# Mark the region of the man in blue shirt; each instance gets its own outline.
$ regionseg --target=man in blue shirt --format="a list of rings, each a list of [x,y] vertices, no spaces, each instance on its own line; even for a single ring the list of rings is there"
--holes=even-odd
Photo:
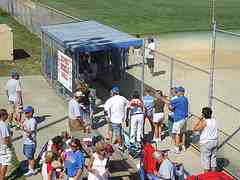
[[[185,90],[184,88],[180,86],[181,87],[177,87],[176,90],[178,98],[171,100],[169,106],[170,110],[174,111],[172,116],[174,123],[173,121],[172,133],[174,136],[175,152],[178,153],[180,152],[180,146],[183,145],[183,150],[185,150],[185,147],[181,140],[182,135],[184,127],[185,125],[186,127],[186,122],[188,115],[188,99],[184,96]]]
[[[144,124],[145,126],[145,121],[148,120],[150,122],[151,126],[152,133],[154,129],[154,125],[152,120],[153,116],[153,111],[154,101],[154,97],[150,95],[151,91],[148,89],[145,94],[146,94],[143,98],[144,105],[145,109],[145,119]]]

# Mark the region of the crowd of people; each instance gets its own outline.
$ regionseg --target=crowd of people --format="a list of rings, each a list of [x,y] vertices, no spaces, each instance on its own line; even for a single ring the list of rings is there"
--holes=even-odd
[[[12,134],[11,128],[15,128],[23,132],[23,153],[28,163],[27,171],[24,176],[31,176],[35,175],[40,171],[35,167],[40,167],[43,180],[51,180],[60,179],[65,175],[71,180],[77,180],[82,178],[84,169],[88,171],[88,180],[104,180],[109,178],[109,160],[116,147],[123,152],[128,150],[124,137],[123,130],[126,126],[130,128],[129,139],[130,145],[135,147],[142,152],[141,161],[141,168],[144,173],[141,179],[175,179],[175,170],[176,164],[170,160],[167,152],[160,149],[163,138],[166,133],[172,138],[173,146],[173,152],[179,154],[186,149],[186,130],[189,113],[189,103],[185,93],[185,89],[181,86],[172,88],[170,97],[165,96],[161,90],[154,91],[146,90],[145,95],[141,97],[139,91],[133,91],[130,100],[119,94],[121,89],[117,86],[113,86],[110,91],[110,96],[104,105],[104,111],[107,122],[107,134],[95,139],[92,136],[91,143],[94,147],[90,155],[89,161],[86,162],[87,153],[83,146],[83,140],[70,136],[70,132],[81,131],[85,134],[91,134],[95,110],[95,97],[93,97],[86,83],[81,81],[68,105],[69,126],[69,132],[68,132],[63,132],[49,140],[43,145],[41,151],[36,158],[37,136],[37,122],[34,116],[34,108],[31,106],[23,106],[22,89],[18,74],[15,70],[11,72],[11,78],[6,85],[6,92],[8,99],[9,109],[0,109],[0,180],[6,179],[7,166],[11,165],[13,151],[11,139]],[[212,117],[212,110],[208,107],[203,107],[201,118],[198,118],[191,131],[200,131],[201,158],[203,167],[205,171],[216,171],[217,166],[216,161],[216,156],[218,140],[217,124],[216,120]],[[147,133],[146,122],[151,125],[152,138],[146,138],[145,134]],[[169,128],[163,131],[164,124]]]

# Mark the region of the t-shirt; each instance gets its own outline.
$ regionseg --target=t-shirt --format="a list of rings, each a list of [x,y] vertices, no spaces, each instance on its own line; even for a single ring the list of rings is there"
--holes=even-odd
[[[173,113],[172,117],[175,123],[176,122],[182,120],[186,118],[187,118],[188,114],[188,99],[184,96],[179,96],[178,98],[171,100],[170,104],[172,109],[173,109]]]
[[[24,124],[23,122],[23,126],[27,129],[32,131],[32,133],[30,134],[24,131],[23,132],[23,144],[36,144],[36,140],[37,126],[37,122],[35,118],[31,118],[29,119],[25,119]]]
[[[16,102],[17,100],[17,91],[21,91],[21,85],[19,80],[13,79],[11,79],[7,81],[5,89],[8,91],[8,97],[9,95],[8,100],[11,101]]]
[[[77,119],[77,117],[80,117],[80,106],[78,102],[74,99],[72,99],[69,101],[68,108],[68,115],[70,119]]]
[[[114,123],[120,124],[125,120],[127,107],[128,103],[128,100],[124,97],[119,95],[115,95],[113,96],[107,100],[104,106],[105,111],[107,112],[108,116],[109,117],[111,122]]]
[[[152,112],[153,111],[154,101],[154,97],[149,95],[145,96],[143,98],[144,105],[146,109],[147,112]]]
[[[85,159],[82,152],[80,151],[72,152],[74,151],[69,151],[64,153],[64,167],[66,170],[66,174],[71,177],[77,176],[76,175],[79,169],[82,169],[84,167]]]
[[[171,161],[167,159],[165,159],[161,164],[159,170],[160,177],[165,178],[163,179],[168,179],[175,180],[174,173],[174,167]]]
[[[214,141],[218,140],[218,131],[217,126],[216,119],[212,118],[213,119],[207,119],[205,120],[206,124],[206,126],[202,131],[200,137],[200,144],[204,144],[210,141]]]
[[[153,174],[156,170],[156,161],[153,157],[153,154],[155,151],[154,147],[151,144],[147,143],[149,144],[144,145],[144,150],[143,148],[144,153],[143,164],[145,172]]]
[[[52,167],[51,163],[43,163],[42,168],[42,176],[43,180],[48,180],[48,174],[51,173],[52,173],[51,180],[56,180],[56,172],[54,168]]]
[[[148,44],[147,57],[147,58],[152,59],[154,58],[155,44],[156,43],[152,42]]]
[[[4,144],[4,138],[9,137],[11,133],[10,134],[10,129],[6,122],[0,121],[0,148],[2,148]]]

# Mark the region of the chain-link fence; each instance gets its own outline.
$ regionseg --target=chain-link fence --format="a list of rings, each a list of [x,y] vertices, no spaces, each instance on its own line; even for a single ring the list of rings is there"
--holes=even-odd
[[[189,100],[189,106],[191,117],[187,123],[190,130],[196,117],[201,115],[201,109],[206,106],[211,105],[214,111],[214,115],[217,119],[219,128],[219,162],[225,166],[232,174],[238,177],[238,175],[240,164],[240,145],[239,147],[240,127],[239,119],[240,111],[238,93],[240,89],[238,84],[236,81],[240,74],[240,63],[238,60],[238,52],[240,52],[240,48],[237,43],[240,43],[240,38],[236,38],[236,36],[240,36],[240,34],[232,34],[228,32],[218,30],[217,38],[215,39],[216,47],[213,51],[216,54],[214,67],[207,70],[187,63],[183,60],[171,57],[157,50],[155,51],[154,74],[150,73],[149,68],[145,65],[144,81],[145,85],[153,88],[153,90],[159,89],[168,94],[169,88],[180,85],[186,88],[186,95]],[[129,57],[132,69],[129,69],[129,73],[141,80],[141,69],[142,67],[137,60],[138,59],[133,50]]]
[[[42,26],[55,24],[66,23],[81,21],[79,19],[75,18],[55,9],[54,9],[42,4],[34,2],[30,0],[1,0],[0,3],[0,8],[7,12],[23,25],[29,30],[33,33],[37,34],[40,38],[41,35],[40,28]]]
[[[240,122],[239,124],[240,116],[239,93],[240,87],[238,83],[236,82],[238,77],[240,76],[240,65],[239,58],[240,46],[239,48],[240,40],[240,36],[239,31],[234,32],[226,31],[219,29],[215,23],[213,33],[212,66],[211,70],[212,82],[212,93],[210,97],[210,102],[216,114],[219,126],[220,132],[219,156],[223,159],[227,161],[227,169],[239,178],[240,178],[239,169],[240,171]]]

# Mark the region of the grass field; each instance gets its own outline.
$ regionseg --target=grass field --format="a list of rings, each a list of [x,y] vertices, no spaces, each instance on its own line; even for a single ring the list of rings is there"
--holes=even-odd
[[[13,68],[15,68],[19,71],[21,75],[25,75],[40,74],[40,58],[41,52],[40,43],[40,39],[36,37],[36,36],[32,34],[23,26],[18,23],[12,18],[7,14],[0,10],[0,24],[7,24],[13,29],[14,43],[14,48],[15,50],[19,49],[23,49],[30,57],[17,59],[14,63],[12,62],[6,62],[0,61],[0,76],[2,76],[9,75],[9,71]]]
[[[64,0],[37,0],[50,6],[84,20],[93,19],[127,32],[133,34],[153,34],[165,32],[187,31],[208,30],[210,26],[210,17],[209,0],[135,0]],[[221,24],[230,29],[240,28],[240,20],[239,22],[240,15],[239,11],[240,5],[240,0],[216,0],[216,9],[217,21]]]

